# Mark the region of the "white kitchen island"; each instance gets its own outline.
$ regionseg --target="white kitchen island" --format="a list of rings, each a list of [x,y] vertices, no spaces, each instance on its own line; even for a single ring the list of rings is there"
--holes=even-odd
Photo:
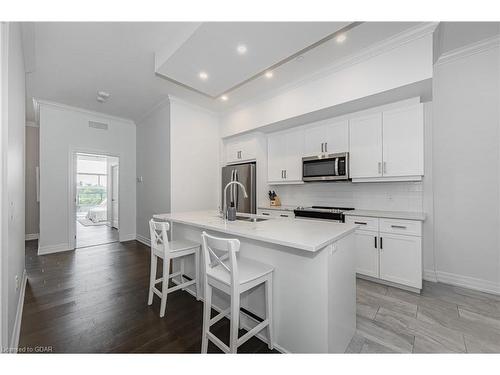
[[[354,252],[354,235],[355,225],[322,221],[295,219],[296,220],[272,219],[258,222],[240,221],[226,222],[214,211],[199,211],[156,215],[154,219],[169,221],[173,227],[171,235],[175,239],[185,238],[201,242],[201,232],[205,231],[216,236],[239,239],[241,243],[240,256],[254,259],[274,266],[273,296],[275,347],[282,352],[301,353],[343,353],[353,336],[356,326],[356,298]],[[241,303],[242,309],[251,312],[250,316],[244,313],[241,314],[242,328],[249,329],[257,324],[251,314],[261,317],[265,316],[264,303],[264,289],[260,286],[242,295]],[[219,291],[214,290],[213,302],[215,308],[223,309],[229,306],[229,297]],[[185,265],[185,274],[194,278],[194,259]],[[167,320],[169,307],[167,302]],[[260,335],[265,335],[265,329]]]

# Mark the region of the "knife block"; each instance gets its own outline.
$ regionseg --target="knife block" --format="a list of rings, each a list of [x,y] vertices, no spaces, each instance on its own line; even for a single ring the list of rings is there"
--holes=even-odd
[[[274,200],[270,200],[270,205],[273,206],[281,206],[281,202],[279,197],[277,195]]]

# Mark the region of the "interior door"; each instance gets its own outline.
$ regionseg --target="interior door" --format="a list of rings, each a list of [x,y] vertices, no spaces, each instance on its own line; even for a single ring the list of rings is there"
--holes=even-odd
[[[409,176],[418,176],[423,175],[424,171],[423,140],[424,136],[423,121],[423,104],[418,104],[410,107],[384,112],[383,116],[383,174],[388,177]]]
[[[350,132],[350,169],[352,178],[357,178],[382,177],[382,113],[376,113],[376,114],[358,118],[351,119],[349,124]]]
[[[119,167],[116,165],[111,168],[112,176],[112,227],[119,229]]]

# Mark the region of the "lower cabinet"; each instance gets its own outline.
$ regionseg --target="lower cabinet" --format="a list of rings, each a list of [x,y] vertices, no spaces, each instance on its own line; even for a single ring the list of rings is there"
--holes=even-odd
[[[379,252],[377,247],[378,233],[369,231],[357,230],[355,233],[356,259],[356,273],[362,274],[373,277],[379,277]]]
[[[295,219],[295,215],[293,211],[284,210],[268,209],[258,209],[257,212],[260,215],[267,216],[275,218],[291,219]]]
[[[360,225],[355,234],[356,258],[356,273],[417,289],[422,289],[422,244],[421,221],[376,218],[370,217],[351,217],[346,217],[346,223]]]

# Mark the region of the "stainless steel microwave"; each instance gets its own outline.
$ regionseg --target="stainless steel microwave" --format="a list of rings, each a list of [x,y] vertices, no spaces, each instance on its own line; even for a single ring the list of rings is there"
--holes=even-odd
[[[302,170],[303,174],[302,180],[306,182],[319,181],[328,181],[349,180],[349,155],[346,151],[345,153],[325,154],[321,154],[316,156],[306,157],[302,158],[303,166]]]

